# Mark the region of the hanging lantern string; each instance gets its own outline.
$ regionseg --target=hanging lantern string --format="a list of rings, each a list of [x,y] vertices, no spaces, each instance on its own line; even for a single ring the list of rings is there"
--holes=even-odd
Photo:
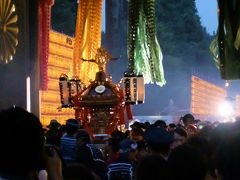
[[[128,65],[128,73],[133,74],[134,72],[134,56],[135,44],[137,36],[137,31],[139,19],[139,15],[140,3],[135,3],[134,0],[131,0],[129,3],[129,15],[128,20],[129,18],[128,25],[128,60],[129,58]]]

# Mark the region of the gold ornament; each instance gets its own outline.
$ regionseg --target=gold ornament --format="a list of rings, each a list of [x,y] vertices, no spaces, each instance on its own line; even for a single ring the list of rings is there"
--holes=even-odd
[[[16,52],[16,47],[18,44],[18,35],[19,29],[17,25],[18,16],[17,15],[14,3],[13,4],[11,0],[0,0],[0,61],[1,61],[6,64],[13,59],[13,56]]]
[[[101,47],[101,34],[102,4],[102,0],[83,0],[79,1],[77,18],[76,25],[75,41],[74,45],[73,60],[73,77],[79,77],[84,84],[88,85],[91,80],[95,79],[96,72],[100,71],[97,64],[87,61],[83,61],[82,59],[88,60],[90,59],[94,59],[97,53],[97,49]]]

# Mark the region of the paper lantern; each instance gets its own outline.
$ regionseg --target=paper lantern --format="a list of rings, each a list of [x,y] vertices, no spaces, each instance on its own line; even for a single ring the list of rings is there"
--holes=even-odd
[[[130,104],[143,103],[145,98],[145,92],[144,79],[142,75],[135,76],[137,75],[133,74],[130,74],[132,75],[125,75],[124,80],[124,92],[125,102],[126,104]]]
[[[84,89],[85,86],[84,85],[79,79],[72,79],[68,81],[69,89],[70,93],[70,97],[71,99]]]
[[[140,103],[144,103],[145,97],[145,90],[144,79],[142,75],[138,75],[140,76],[137,76],[137,102]]]
[[[137,77],[134,75],[125,75],[124,79],[123,77],[124,83],[124,93],[125,103],[128,104],[136,104],[137,100]]]
[[[70,96],[71,98],[70,92],[68,80],[68,76],[64,74],[62,74],[59,79],[59,82],[60,94],[62,107],[71,107],[72,105],[71,100]]]

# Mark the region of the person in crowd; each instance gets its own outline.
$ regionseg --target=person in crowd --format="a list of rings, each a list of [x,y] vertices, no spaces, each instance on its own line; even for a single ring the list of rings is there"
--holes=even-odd
[[[119,157],[119,144],[124,138],[125,140],[125,134],[123,132],[119,131],[114,131],[111,135],[111,136],[108,141],[108,145],[105,150],[106,158],[106,163],[107,167],[112,163],[114,163]]]
[[[143,158],[148,155],[146,142],[143,140],[141,141],[137,141],[137,147],[138,145],[137,150],[136,161],[137,163]]]
[[[210,156],[211,158],[209,164],[209,171],[212,177],[217,178],[215,174],[215,164],[213,160],[214,158],[214,156],[218,149],[220,145],[224,140],[226,137],[236,132],[235,127],[235,123],[219,123],[218,126],[214,127],[210,133],[208,138],[209,146]],[[226,135],[227,132],[227,136]]]
[[[63,174],[64,176],[64,180],[100,180],[99,178],[95,177],[92,171],[87,167],[82,164],[78,163],[72,163],[74,164],[70,164],[66,169]]]
[[[130,124],[131,129],[138,129],[142,128],[142,123],[141,123],[137,121],[135,121],[131,126]]]
[[[161,156],[162,158],[167,159],[170,151],[170,146],[174,139],[173,135],[166,131],[166,129],[154,127],[150,127],[152,128],[147,129],[144,134],[144,138],[147,143],[148,149],[150,154],[157,154]]]
[[[188,134],[188,136],[193,136],[198,133],[198,129],[196,125],[192,124],[188,124],[185,128]]]
[[[84,165],[92,171],[98,177],[102,180],[106,180],[107,178],[107,170],[105,162],[104,162],[102,153],[99,148],[98,148],[94,145],[91,143],[91,139],[87,131],[82,129],[79,129],[76,134],[77,143],[76,150],[75,154],[76,152],[75,158],[76,156],[76,162]]]
[[[215,127],[211,124],[199,124],[198,126],[198,130],[200,135],[206,137],[208,140],[211,133],[214,128]]]
[[[60,126],[59,131],[61,135],[61,137],[66,135],[66,125],[61,125],[61,128]]]
[[[145,130],[149,128],[150,128],[151,125],[147,120],[144,124],[144,128]]]
[[[194,119],[193,124],[197,125],[201,123],[201,120],[199,119]]]
[[[165,121],[162,120],[159,120],[155,121],[156,122],[152,125],[158,128],[166,128],[167,126]]]
[[[199,133],[195,135],[188,138],[186,142],[186,145],[188,145],[196,149],[202,153],[202,155],[206,162],[208,170],[207,172],[207,176],[206,176],[205,180],[214,180],[212,179],[216,176],[211,175],[210,167],[212,163],[211,158],[211,152],[208,138],[207,137],[202,135],[202,134]]]
[[[130,137],[130,130],[126,130],[124,133],[125,140],[126,139]]]
[[[61,124],[56,120],[51,120],[51,121],[48,127],[49,129],[46,134],[46,143],[49,144],[54,145],[58,147],[60,146],[61,138],[61,134],[60,130]]]
[[[191,114],[187,114],[183,116],[182,119],[184,126],[186,127],[190,124],[194,124],[194,119],[195,119],[193,115]]]
[[[230,135],[230,136],[225,138],[220,144],[219,147],[216,152],[214,160],[215,160],[215,173],[217,177],[218,180],[235,180],[240,179],[240,142],[240,136],[239,132],[234,135]]]
[[[170,123],[167,127],[167,131],[169,132],[173,132],[176,128],[177,127],[174,123]]]
[[[1,146],[0,151],[0,179],[9,180],[38,180],[39,172],[40,170],[45,169],[47,170],[48,178],[50,180],[63,180],[62,176],[61,161],[59,157],[50,157],[45,150],[45,142],[43,129],[41,124],[38,118],[34,115],[19,107],[13,107],[6,110],[0,111],[0,142]],[[52,151],[52,152],[56,153],[56,151]]]
[[[79,128],[79,122],[77,120],[73,119],[68,119],[66,122],[66,134],[61,138],[60,151],[62,156],[64,160],[67,165],[71,163],[75,162],[75,157],[74,157],[76,145],[76,139],[75,135],[77,131]]]
[[[55,179],[63,180],[63,177],[62,172],[65,167],[63,160],[58,148],[56,148],[56,146],[49,145],[45,145],[44,150],[45,167],[41,169],[40,173],[39,173],[40,176],[41,173],[41,172],[45,172],[47,176],[46,176],[48,180],[57,180]],[[45,177],[44,179],[40,179],[43,178],[39,176],[39,180],[45,180]]]
[[[180,127],[177,128],[173,131],[174,141],[171,145],[171,149],[173,149],[181,145],[186,142],[187,138],[187,136],[188,136],[186,131],[182,128],[178,128]]]
[[[157,155],[151,155],[144,157],[139,163],[137,166],[135,176],[135,180],[167,180],[167,163],[161,156]]]
[[[168,159],[168,170],[169,180],[204,180],[206,176],[207,172],[207,167],[205,159],[201,152],[194,148],[188,145],[181,145],[174,149],[171,153]]]
[[[137,151],[137,146],[136,142],[129,139],[126,139],[122,141],[121,140],[119,154],[120,152],[119,158],[113,163],[109,165],[108,170],[108,179],[111,180],[132,180],[134,179],[134,175],[135,163]]]
[[[196,135],[191,137],[187,139],[186,144],[191,145],[189,146],[196,148],[194,149],[198,149],[201,152],[208,158],[210,157],[210,150],[209,143],[208,139],[204,136],[200,135],[202,134],[198,134]]]
[[[42,160],[44,148],[44,136],[42,126],[37,117],[18,107],[14,107],[7,110],[0,111],[0,142],[1,146],[0,151],[0,177],[4,179],[10,180],[15,179],[34,179],[33,177],[36,173],[39,167]]]
[[[143,140],[143,130],[140,128],[133,128],[130,133],[130,139],[134,141],[139,141]]]

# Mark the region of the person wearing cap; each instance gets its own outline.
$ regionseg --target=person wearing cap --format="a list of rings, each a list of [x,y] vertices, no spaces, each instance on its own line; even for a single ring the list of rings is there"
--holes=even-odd
[[[113,163],[109,165],[108,170],[108,179],[111,180],[118,180],[122,179],[127,180],[133,180],[134,178],[133,176],[135,167],[134,162],[136,158],[137,150],[137,144],[136,142],[129,139],[126,139],[120,142],[120,148],[119,152],[120,154],[118,160]]]
[[[144,138],[147,143],[149,153],[152,154],[157,154],[159,155],[166,160],[168,157],[170,150],[170,146],[174,139],[173,135],[166,131],[166,129],[162,128],[152,127],[146,130],[144,134]]]
[[[61,138],[60,151],[63,158],[66,164],[69,164],[74,162],[75,160],[74,156],[76,145],[76,141],[75,134],[77,131],[79,127],[79,122],[77,120],[73,119],[68,119],[66,122],[66,135],[65,135]]]

